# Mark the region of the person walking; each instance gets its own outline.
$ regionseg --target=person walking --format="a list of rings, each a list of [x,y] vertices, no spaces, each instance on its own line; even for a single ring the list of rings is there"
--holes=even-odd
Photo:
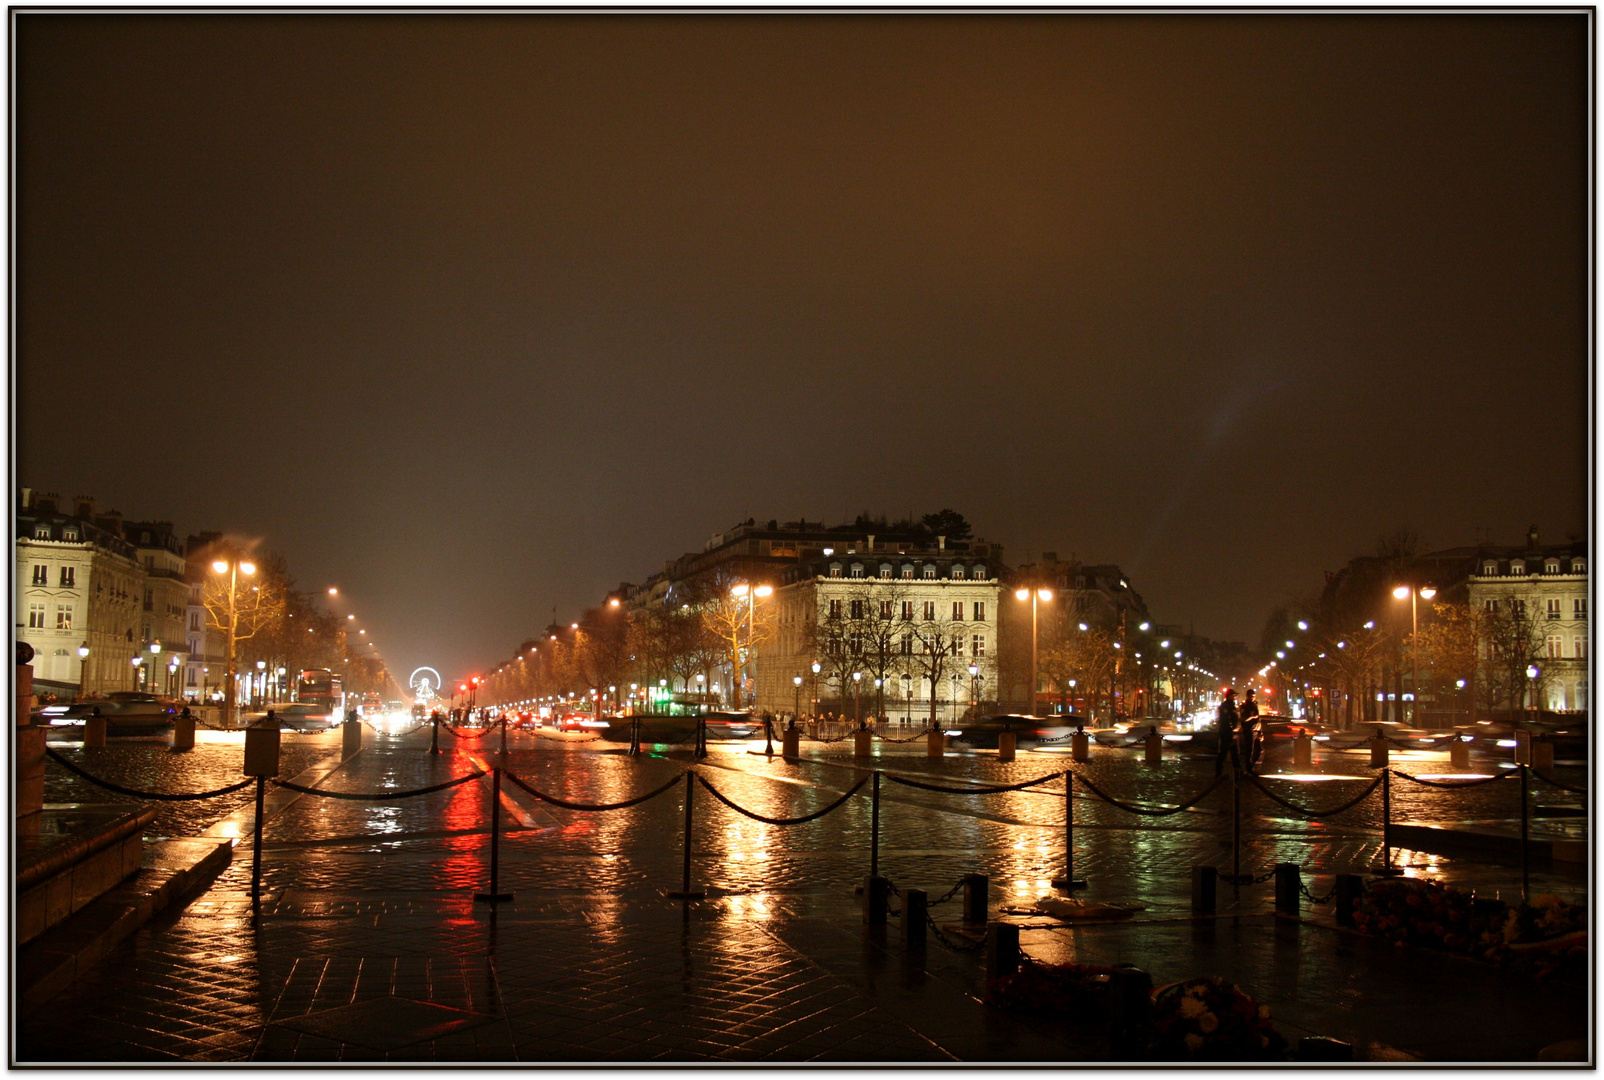
[[[1262,721],[1259,716],[1259,708],[1255,699],[1255,689],[1249,688],[1245,693],[1244,698],[1239,709],[1239,721],[1241,733],[1241,757],[1249,773],[1255,773],[1262,758]]]
[[[1240,759],[1238,745],[1238,716],[1234,688],[1228,687],[1224,690],[1223,699],[1218,707],[1216,728],[1218,737],[1218,746],[1216,758],[1216,777],[1222,775],[1227,754],[1229,754],[1234,769],[1240,769]]]

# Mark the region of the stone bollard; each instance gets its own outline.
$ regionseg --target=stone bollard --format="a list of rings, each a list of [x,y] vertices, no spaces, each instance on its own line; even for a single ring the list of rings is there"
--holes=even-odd
[[[1072,761],[1080,763],[1089,762],[1089,737],[1082,729],[1077,729],[1072,738]]]
[[[104,749],[107,744],[107,720],[97,713],[86,719],[84,727],[83,744],[84,749]]]
[[[1279,863],[1274,866],[1275,882],[1275,908],[1278,913],[1297,914],[1301,908],[1300,885],[1301,878],[1299,865],[1290,863]]]
[[[360,720],[348,720],[342,723],[342,759],[349,758],[359,752],[362,747],[362,726]]]
[[[196,721],[190,711],[186,708],[175,718],[171,746],[173,751],[193,749],[195,744]]]
[[[985,960],[986,974],[988,981],[1015,974],[1019,968],[1021,953],[1019,942],[1019,926],[1013,923],[993,922],[987,928]]]
[[[1216,910],[1217,888],[1217,871],[1214,867],[1202,866],[1193,866],[1191,870],[1191,911],[1200,914],[1213,914]]]
[[[280,765],[280,732],[275,723],[273,726],[253,726],[246,729],[242,773],[247,776],[266,777],[277,777]]]
[[[1350,874],[1340,874],[1336,876],[1335,914],[1336,922],[1343,926],[1355,926],[1354,914],[1364,894],[1364,880],[1360,875]]]
[[[1010,731],[1006,731],[999,734],[998,759],[1001,764],[1015,761],[1017,740],[1015,734]]]
[[[927,931],[926,922],[928,905],[927,900],[927,893],[922,890],[910,889],[903,892],[902,913],[901,918],[904,949],[910,960],[922,961],[926,951]]]
[[[800,737],[801,733],[799,729],[792,727],[782,731],[782,756],[791,760],[799,759]]]
[[[890,881],[884,877],[872,876],[867,879],[863,895],[863,922],[869,926],[883,926],[887,924],[890,892]]]
[[[1554,743],[1546,738],[1532,740],[1532,752],[1531,767],[1536,769],[1553,771],[1555,756]]]
[[[1389,763],[1389,745],[1385,736],[1379,734],[1369,739],[1370,755],[1370,768],[1387,768]]]
[[[940,728],[931,730],[927,737],[927,758],[940,758],[944,756],[946,741],[946,736]]]
[[[872,733],[865,728],[854,733],[854,758],[872,758]]]
[[[1301,733],[1293,739],[1294,765],[1302,767],[1312,767],[1313,739],[1306,733]]]
[[[1135,1057],[1144,1051],[1151,1025],[1153,983],[1149,973],[1134,967],[1121,965],[1112,972],[1110,978],[1108,1020],[1110,1041],[1117,1055],[1127,1059]]]
[[[1145,760],[1147,764],[1161,764],[1162,758],[1163,738],[1157,733],[1156,728],[1150,729],[1150,733],[1145,740]]]
[[[962,921],[966,924],[978,925],[987,922],[989,902],[989,879],[987,875],[979,874],[965,875],[963,887],[963,908]]]
[[[1449,750],[1451,767],[1459,768],[1470,768],[1470,744],[1462,738],[1456,738],[1450,744]]]

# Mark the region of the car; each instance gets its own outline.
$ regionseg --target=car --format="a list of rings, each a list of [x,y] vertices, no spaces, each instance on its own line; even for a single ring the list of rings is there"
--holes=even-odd
[[[32,713],[35,723],[42,725],[56,726],[80,725],[93,714],[98,705],[94,702],[79,702],[70,704],[62,703],[49,705]]]
[[[954,722],[947,730],[952,741],[974,748],[997,748],[1002,732],[1012,732],[1016,737],[1016,746],[1049,743],[1066,742],[1076,729],[1078,718],[1073,716],[1036,716],[1021,714],[1003,714],[982,718],[972,718]]]
[[[281,729],[309,731],[318,731],[327,730],[340,724],[339,714],[330,711],[324,704],[309,702],[296,702],[275,707],[272,712]]]
[[[92,698],[70,705],[47,706],[40,715],[49,717],[47,722],[53,726],[77,725],[97,714],[107,721],[107,734],[123,734],[156,731],[171,727],[179,711],[180,705],[151,694],[136,692],[115,692],[103,698]]]

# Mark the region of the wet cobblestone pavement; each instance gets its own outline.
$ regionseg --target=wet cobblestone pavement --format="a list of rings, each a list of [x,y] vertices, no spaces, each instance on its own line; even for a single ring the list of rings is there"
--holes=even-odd
[[[869,873],[870,787],[818,822],[780,827],[743,817],[696,790],[692,882],[709,896],[689,905],[662,897],[682,876],[683,785],[636,807],[597,814],[559,808],[503,783],[499,887],[516,898],[495,908],[472,898],[488,886],[489,778],[387,805],[302,796],[265,824],[261,916],[251,918],[249,844],[208,892],[138,934],[69,991],[18,1025],[18,1062],[73,1061],[1076,1061],[1106,1052],[1086,1037],[1015,1022],[982,1005],[979,960],[932,943],[922,970],[862,927],[853,888]],[[1221,919],[1188,918],[1191,866],[1230,867],[1230,791],[1224,784],[1194,808],[1168,817],[1137,818],[1076,789],[1076,872],[1091,899],[1141,902],[1147,909],[1129,924],[1062,929],[1033,919],[1022,944],[1041,959],[1133,960],[1163,982],[1198,974],[1226,974],[1273,1005],[1289,1036],[1318,1033],[1435,1060],[1531,1060],[1542,1045],[1575,1035],[1574,1004],[1460,961],[1394,954],[1321,928],[1274,918],[1270,884],[1222,891]],[[881,785],[880,872],[938,898],[968,872],[990,875],[992,909],[1041,896],[1064,867],[1064,787],[1056,778],[1041,789],[972,797]],[[503,759],[498,734],[479,742],[442,736],[437,756],[424,731],[393,740],[365,732],[366,749],[321,785],[339,792],[416,789],[499,764],[544,794],[595,804],[636,797],[671,780],[693,763],[687,749],[659,748],[636,760],[604,743],[513,734]],[[926,759],[921,745],[878,744],[874,763],[855,763],[848,747],[805,743],[801,762],[761,755],[762,742],[718,745],[697,770],[725,797],[763,816],[794,817],[822,810],[873,768],[935,783],[1015,783],[1063,771],[1068,754],[1023,752],[1009,765],[984,752]],[[1379,858],[1380,793],[1335,818],[1310,823],[1243,786],[1243,870],[1263,874],[1278,860],[1301,864],[1311,891],[1327,892],[1334,872],[1360,872]],[[1179,804],[1213,780],[1212,760],[1178,758],[1148,767],[1132,752],[1097,747],[1082,774],[1111,795],[1152,807]],[[1374,778],[1364,755],[1328,752],[1303,771],[1272,758],[1266,786],[1303,806],[1326,807],[1348,800]],[[1518,782],[1510,780],[1457,792],[1393,784],[1393,820],[1473,820],[1517,814]],[[1397,850],[1405,871],[1509,897],[1519,893],[1519,869]],[[204,768],[170,774],[175,790],[195,790],[229,767],[225,747],[189,759]],[[1534,872],[1533,889],[1583,899],[1586,881],[1578,871]],[[1449,774],[1446,755],[1406,755],[1392,762],[1406,772]],[[956,901],[934,913],[944,923],[958,918]],[[1558,769],[1561,780],[1581,784],[1582,770]]]

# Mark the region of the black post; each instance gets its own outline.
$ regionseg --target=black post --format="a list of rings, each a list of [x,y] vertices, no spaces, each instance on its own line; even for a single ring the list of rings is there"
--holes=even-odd
[[[1383,876],[1400,876],[1403,870],[1393,867],[1392,860],[1390,833],[1391,816],[1390,811],[1390,777],[1392,771],[1390,767],[1383,770],[1382,782],[1383,802],[1383,843],[1384,859],[1382,864],[1374,868],[1374,873]]]
[[[1364,894],[1363,880],[1359,875],[1339,874],[1336,878],[1336,921],[1339,926],[1355,926],[1354,914]]]
[[[878,833],[880,809],[880,787],[881,777],[880,770],[875,770],[873,774],[871,821],[871,863],[870,874],[871,878],[878,877]]]
[[[490,861],[490,889],[488,893],[475,893],[475,901],[497,902],[512,899],[512,894],[499,892],[499,836],[501,769],[495,766],[492,770],[492,831]]]
[[[1212,914],[1216,911],[1217,872],[1214,867],[1202,866],[1193,866],[1191,872],[1192,895],[1191,910],[1198,914]]]
[[[265,810],[265,792],[266,776],[258,776],[257,781],[255,805],[252,877],[251,893],[253,906],[259,905],[261,888],[263,818]]]
[[[1300,869],[1296,863],[1279,863],[1274,866],[1275,880],[1275,910],[1279,913],[1297,914],[1300,909]]]
[[[977,925],[986,923],[989,894],[989,879],[987,875],[979,874],[965,875],[963,889],[963,910],[962,921],[966,924]]]
[[[988,926],[988,937],[986,943],[986,972],[988,979],[997,979],[1012,975],[1018,971],[1021,955],[1018,924],[995,922]]]
[[[637,756],[641,753],[640,742],[640,719],[638,715],[631,718],[631,741],[628,753],[631,756]]]
[[[508,723],[507,714],[503,713],[501,720],[501,749],[500,751],[503,756],[507,754],[507,735]],[[499,773],[497,783],[499,786]]]
[[[1065,804],[1066,869],[1064,879],[1054,879],[1049,883],[1054,887],[1069,890],[1086,887],[1085,880],[1076,880],[1074,874],[1074,827],[1073,788],[1075,775],[1072,769],[1065,772],[1066,793]]]
[[[1529,898],[1529,766],[1524,763],[1520,765],[1521,837],[1522,902],[1527,902]]]
[[[686,899],[698,899],[706,896],[704,892],[691,890],[691,876],[694,776],[692,771],[687,770],[686,777],[684,820],[683,868],[682,890],[667,893],[668,897]]]
[[[438,740],[440,721],[440,715],[437,709],[431,716],[433,725],[431,747],[431,753],[435,754],[439,753]]]
[[[766,745],[765,746],[765,754],[769,756],[773,755],[772,738],[773,730],[772,717],[767,715],[764,719]]]
[[[909,958],[922,960],[926,946],[927,893],[922,890],[910,889],[903,892],[902,915],[902,926],[905,951]]]

